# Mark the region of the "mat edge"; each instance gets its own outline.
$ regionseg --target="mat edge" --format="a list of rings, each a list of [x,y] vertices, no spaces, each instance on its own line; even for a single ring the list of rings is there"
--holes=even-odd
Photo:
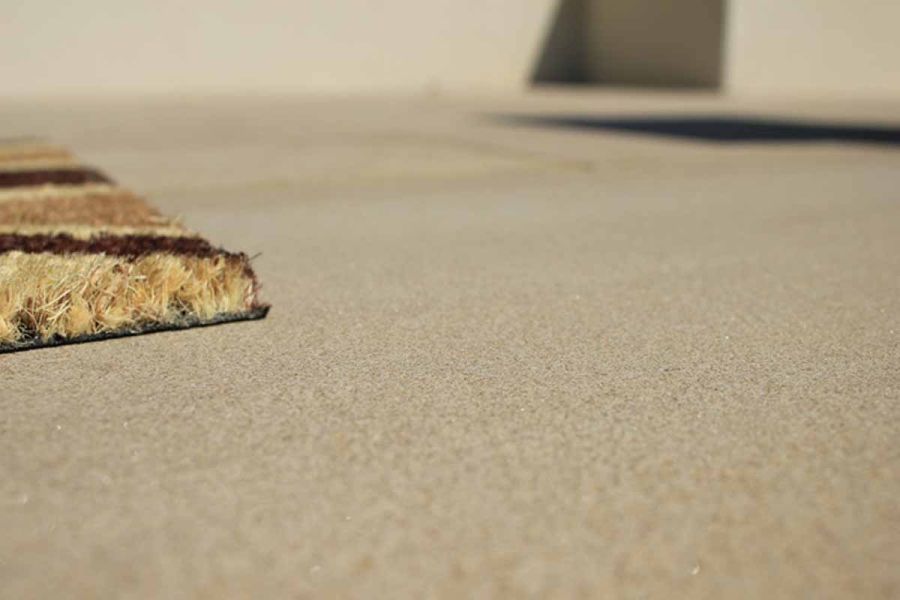
[[[179,331],[193,328],[206,327],[236,322],[265,319],[271,307],[267,304],[263,304],[246,311],[238,313],[224,313],[207,320],[192,318],[170,323],[151,323],[145,326],[79,336],[71,338],[54,337],[48,340],[37,340],[14,344],[0,344],[0,354],[5,354],[67,345],[71,345],[171,331]]]

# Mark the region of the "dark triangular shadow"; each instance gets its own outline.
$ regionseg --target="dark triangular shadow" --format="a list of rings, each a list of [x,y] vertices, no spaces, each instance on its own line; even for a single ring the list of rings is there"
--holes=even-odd
[[[585,26],[585,0],[560,0],[541,47],[530,77],[531,83],[581,83],[587,80],[584,62]]]
[[[582,83],[626,85],[648,87],[687,87],[718,88],[721,83],[721,73],[726,0],[693,0],[689,3],[666,0],[556,0],[554,11],[530,75],[531,84],[554,83]]]

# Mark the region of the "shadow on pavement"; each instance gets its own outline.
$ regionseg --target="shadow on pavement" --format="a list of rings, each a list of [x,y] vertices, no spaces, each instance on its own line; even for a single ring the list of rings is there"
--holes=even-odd
[[[499,117],[502,123],[603,132],[608,131],[645,135],[661,136],[722,143],[746,143],[811,142],[819,141],[872,143],[877,144],[900,145],[900,127],[880,124],[854,125],[824,122],[732,116],[698,115],[656,116],[597,116],[520,115]]]

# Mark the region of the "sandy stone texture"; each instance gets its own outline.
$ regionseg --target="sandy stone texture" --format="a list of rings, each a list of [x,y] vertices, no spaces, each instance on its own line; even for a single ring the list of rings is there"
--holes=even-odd
[[[896,101],[738,100],[699,95],[545,91],[521,96],[441,97],[55,99],[0,103],[0,119],[11,135],[42,134],[73,149],[215,242],[251,253],[272,313],[263,321],[0,356],[0,596],[12,598],[81,597],[174,598],[288,597],[897,598],[900,585],[900,146],[832,143],[721,145],[515,123],[510,115],[744,114],[850,123],[900,123]]]

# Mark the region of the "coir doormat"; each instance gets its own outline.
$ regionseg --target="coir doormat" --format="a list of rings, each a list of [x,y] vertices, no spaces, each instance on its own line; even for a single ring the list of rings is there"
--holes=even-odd
[[[134,193],[120,186],[98,170],[81,165],[66,149],[33,141],[0,141],[0,353],[5,352],[266,317],[269,307],[259,301],[259,285],[247,255],[222,250],[153,209]]]

